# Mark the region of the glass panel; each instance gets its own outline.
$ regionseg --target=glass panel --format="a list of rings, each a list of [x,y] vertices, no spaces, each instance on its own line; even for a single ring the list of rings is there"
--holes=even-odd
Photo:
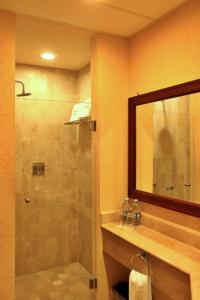
[[[76,125],[64,126],[64,121],[69,118],[74,102],[40,100],[24,98],[18,99],[16,101],[16,300],[29,299],[58,299],[72,299],[79,294],[79,299],[94,299],[94,291],[89,290],[88,282],[93,270],[93,263],[92,259],[94,246],[92,238],[93,208],[91,193],[91,133],[88,125]]]

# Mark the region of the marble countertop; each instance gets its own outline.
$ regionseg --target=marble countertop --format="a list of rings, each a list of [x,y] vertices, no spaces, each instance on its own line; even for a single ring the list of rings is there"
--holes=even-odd
[[[101,224],[102,228],[117,236],[131,244],[145,251],[161,260],[178,269],[184,272],[190,276],[191,288],[192,300],[200,300],[200,250],[184,243],[176,240],[163,234],[153,230],[141,225],[136,228],[118,225],[114,223]]]

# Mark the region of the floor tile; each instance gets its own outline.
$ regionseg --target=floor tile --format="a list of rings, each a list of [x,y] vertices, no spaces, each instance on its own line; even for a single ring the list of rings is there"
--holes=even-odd
[[[36,273],[24,275],[16,278],[16,295],[15,300],[95,300],[95,295],[94,291],[89,290],[88,286],[88,282],[90,275],[87,271],[81,264],[77,263],[72,264],[63,266],[43,271]]]

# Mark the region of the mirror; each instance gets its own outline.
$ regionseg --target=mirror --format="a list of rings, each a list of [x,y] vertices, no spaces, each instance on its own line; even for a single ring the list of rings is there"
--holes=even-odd
[[[195,81],[150,93],[133,97],[129,99],[129,197],[137,197],[141,200],[194,215],[200,217],[200,81]]]
[[[180,199],[193,202],[200,203],[200,178],[199,174],[200,166],[200,141],[200,93],[175,98],[137,106],[136,111],[136,155],[137,159],[136,164],[136,189],[161,195]]]

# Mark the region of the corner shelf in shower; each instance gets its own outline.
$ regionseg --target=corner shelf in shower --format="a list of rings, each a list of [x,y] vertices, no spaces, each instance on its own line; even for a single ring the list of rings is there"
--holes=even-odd
[[[89,125],[89,130],[92,131],[96,131],[96,122],[95,120],[91,120],[91,118],[89,117],[85,118],[82,118],[76,121],[66,122],[65,121],[64,125],[85,125],[85,124]]]

